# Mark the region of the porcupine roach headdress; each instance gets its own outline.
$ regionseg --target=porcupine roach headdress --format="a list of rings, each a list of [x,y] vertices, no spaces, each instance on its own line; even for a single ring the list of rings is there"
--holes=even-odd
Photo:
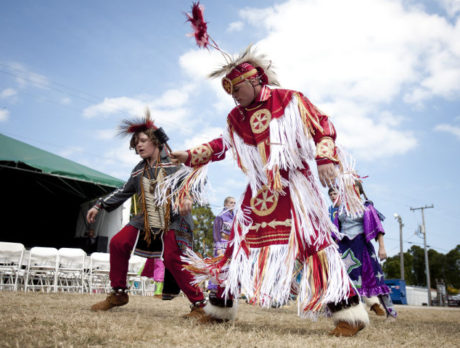
[[[169,139],[162,127],[157,127],[151,119],[150,111],[148,106],[145,111],[145,117],[132,120],[123,120],[119,128],[119,135],[127,135],[145,131],[149,129],[153,129],[155,137],[156,137],[161,145],[165,145],[168,151],[171,152],[171,150],[167,143]]]
[[[229,54],[220,48],[207,32],[207,24],[204,19],[203,13],[204,7],[197,2],[192,4],[192,14],[186,13],[187,19],[191,24],[194,31],[193,35],[199,48],[207,48],[210,46],[219,51],[223,56],[227,63],[219,69],[210,74],[209,77],[216,78],[225,75],[222,79],[222,86],[228,94],[232,94],[234,86],[239,83],[251,78],[259,78],[263,86],[267,84],[280,86],[275,73],[272,68],[271,61],[267,59],[265,55],[257,55],[251,44],[240,56],[235,59]]]

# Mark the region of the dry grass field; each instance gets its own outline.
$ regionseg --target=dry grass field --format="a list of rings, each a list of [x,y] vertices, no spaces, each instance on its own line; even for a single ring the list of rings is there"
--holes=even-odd
[[[183,296],[170,301],[162,301],[151,297],[131,296],[129,305],[101,313],[94,313],[89,310],[90,304],[103,299],[105,295],[69,294],[56,294],[0,292],[0,347],[227,347],[367,347],[460,347],[460,309],[442,308],[421,308],[398,306],[399,316],[396,321],[389,321],[370,313],[371,325],[353,338],[340,338],[330,337],[326,334],[332,327],[332,321],[324,319],[314,322],[297,318],[295,305],[277,309],[265,310],[240,302],[238,319],[235,323],[201,325],[193,321],[182,319],[181,316],[189,311],[188,302]]]

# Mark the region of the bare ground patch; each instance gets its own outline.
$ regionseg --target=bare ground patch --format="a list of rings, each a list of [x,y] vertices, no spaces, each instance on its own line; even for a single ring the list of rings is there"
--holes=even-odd
[[[104,299],[105,295],[71,294],[56,294],[0,292],[0,347],[214,347],[341,347],[460,347],[460,309],[418,308],[398,306],[399,316],[396,321],[389,321],[370,313],[371,325],[353,338],[340,338],[330,337],[326,334],[334,327],[330,319],[321,319],[316,322],[297,318],[295,305],[277,309],[263,310],[240,301],[238,319],[235,323],[200,325],[193,321],[182,319],[181,316],[189,311],[188,301],[182,297],[169,301],[161,301],[151,297],[131,296],[129,305],[101,313],[93,313],[88,309],[92,304]]]

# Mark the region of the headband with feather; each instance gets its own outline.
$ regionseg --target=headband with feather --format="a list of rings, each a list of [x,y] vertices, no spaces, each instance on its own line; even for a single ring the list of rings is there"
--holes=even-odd
[[[258,54],[251,44],[236,58],[226,64],[219,69],[209,74],[209,77],[216,78],[224,75],[222,80],[222,84],[227,93],[231,94],[235,85],[249,78],[259,78],[263,86],[264,85],[270,85],[281,86],[274,71],[272,66],[272,62],[268,59],[265,54]]]
[[[191,13],[186,13],[187,21],[190,22],[194,31],[193,35],[199,48],[205,48],[212,47],[220,52],[223,56],[226,62],[222,67],[209,75],[209,77],[214,78],[225,75],[222,80],[222,84],[227,93],[232,94],[233,86],[250,78],[259,78],[263,86],[267,84],[279,86],[280,85],[274,72],[271,65],[271,61],[267,59],[265,55],[257,55],[250,44],[246,49],[239,57],[235,58],[220,48],[207,32],[207,23],[204,19],[204,7],[198,2],[193,2]]]

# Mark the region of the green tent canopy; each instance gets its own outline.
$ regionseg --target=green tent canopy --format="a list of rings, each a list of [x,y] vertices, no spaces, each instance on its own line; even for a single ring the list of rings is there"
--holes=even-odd
[[[25,165],[45,173],[65,178],[88,182],[96,184],[115,188],[123,185],[123,181],[72,161],[35,147],[1,134],[0,135],[0,165],[14,166],[19,167]]]
[[[43,150],[4,135],[0,134],[0,190],[2,197],[0,201],[0,210],[2,214],[2,227],[0,231],[0,241],[22,242],[27,247],[37,246],[72,247],[79,246],[80,242],[76,235],[76,227],[78,218],[85,222],[86,209],[97,199],[110,193],[123,185],[123,181]]]

